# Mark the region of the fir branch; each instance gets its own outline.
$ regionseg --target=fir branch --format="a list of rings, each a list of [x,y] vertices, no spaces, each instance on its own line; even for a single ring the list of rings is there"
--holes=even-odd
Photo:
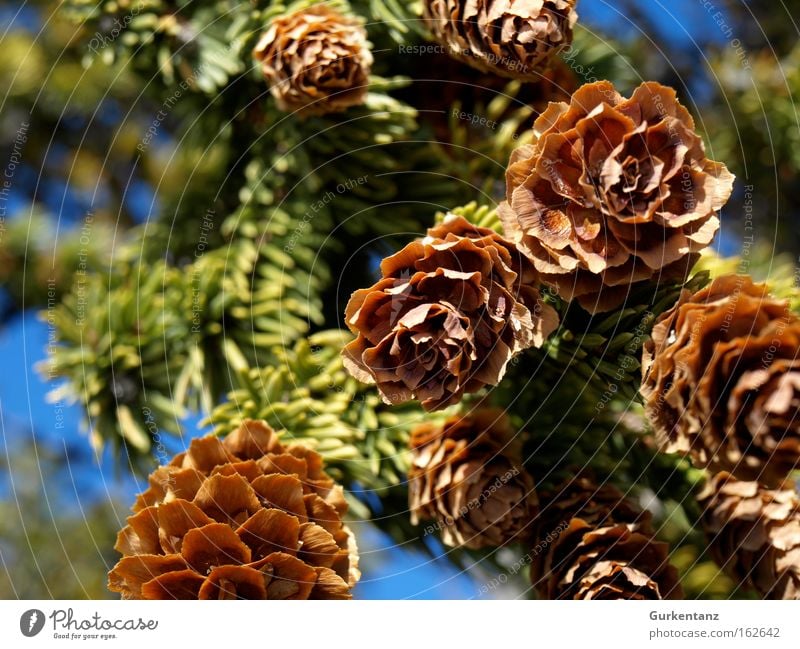
[[[416,403],[392,408],[382,402],[374,388],[360,384],[344,371],[340,351],[352,336],[340,330],[317,332],[291,346],[274,349],[277,363],[257,369],[242,361],[235,369],[235,388],[223,403],[216,407],[206,422],[213,425],[217,434],[226,434],[246,419],[263,419],[287,438],[308,444],[322,454],[335,477],[346,484],[355,484],[380,496],[384,490],[403,481],[408,468],[407,441],[410,428],[424,416]]]

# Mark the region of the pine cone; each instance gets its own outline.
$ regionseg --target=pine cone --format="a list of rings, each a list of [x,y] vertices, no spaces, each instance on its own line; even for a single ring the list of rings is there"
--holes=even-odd
[[[765,598],[800,600],[800,499],[793,485],[788,483],[781,489],[771,490],[751,481],[739,481],[726,472],[721,472],[710,480],[699,500],[705,509],[703,519],[713,557],[740,585],[755,589]]]
[[[446,47],[451,55],[477,69],[523,80],[536,81],[553,56],[572,41],[572,31],[577,19],[574,0],[424,0],[424,18],[436,39]]]
[[[718,210],[726,203],[732,191],[733,177],[724,165],[707,159],[701,138],[694,132],[693,117],[677,102],[674,90],[653,82],[640,85],[629,100],[621,97],[610,83],[603,81],[582,86],[569,103],[552,104],[534,123],[535,142],[518,148],[512,155],[506,174],[507,197],[498,210],[506,233],[533,262],[545,282],[553,284],[565,300],[575,299],[589,312],[609,311],[623,303],[633,284],[649,280],[684,279],[700,251],[711,242],[719,226]]]
[[[109,588],[128,599],[350,599],[350,589],[360,576],[357,566],[357,551],[352,533],[341,521],[347,507],[342,491],[324,471],[321,456],[301,445],[282,446],[273,430],[261,422],[247,421],[223,440],[212,435],[193,440],[187,452],[177,455],[169,465],[158,468],[149,478],[150,488],[138,496],[127,525],[119,534],[115,548],[124,556],[109,574]]]
[[[675,307],[660,317],[643,352],[644,380],[641,389],[647,412],[662,451],[688,453],[697,466],[729,471],[742,479],[757,479],[770,484],[779,484],[790,471],[800,464],[800,320],[790,314],[786,303],[770,297],[765,286],[754,284],[748,276],[726,276],[717,279],[709,287],[692,295],[686,290]]]
[[[470,548],[497,547],[530,535],[532,523],[537,511],[537,499],[532,478],[523,468],[520,448],[508,417],[499,409],[479,409],[468,415],[451,417],[443,425],[427,423],[419,426],[412,433],[411,444],[413,459],[409,477],[409,502],[412,523],[416,524],[422,519],[436,521],[435,529],[441,529],[444,544]]]
[[[608,485],[599,486],[587,477],[578,477],[544,496],[542,512],[538,520],[538,542],[531,553],[531,575],[534,586],[544,599],[679,599],[682,595],[675,568],[669,564],[668,545],[653,539],[649,515],[629,501],[615,487]]]
[[[343,350],[345,366],[359,381],[376,384],[384,400],[391,404],[418,398],[426,410],[440,409],[458,401],[464,395],[498,383],[513,355],[531,346],[540,346],[559,323],[555,310],[543,303],[537,288],[538,276],[530,263],[508,242],[491,230],[474,226],[461,217],[451,215],[443,224],[431,229],[425,239],[413,242],[381,263],[383,278],[370,288],[356,291],[347,305],[345,314],[348,327],[359,336]]]
[[[286,111],[299,111],[306,115],[336,112],[363,103],[366,95],[373,58],[368,46],[366,31],[356,19],[339,13],[321,3],[275,19],[259,41],[253,55],[261,64],[262,70],[280,109]]]

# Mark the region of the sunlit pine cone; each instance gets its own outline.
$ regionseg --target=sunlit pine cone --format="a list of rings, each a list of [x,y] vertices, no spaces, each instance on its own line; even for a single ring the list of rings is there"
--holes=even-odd
[[[535,81],[539,79],[542,71],[560,50],[571,44],[576,21],[575,0],[423,0],[424,17],[435,38],[448,49],[450,55],[478,69],[521,80]]]
[[[358,337],[343,350],[345,368],[361,382],[375,383],[386,403],[404,402],[416,397],[428,411],[440,409],[459,401],[462,396],[499,383],[511,358],[519,352],[532,346],[541,346],[548,335],[558,326],[558,316],[554,309],[543,302],[538,290],[538,275],[531,264],[508,242],[491,230],[474,226],[462,217],[451,215],[440,225],[429,230],[427,238],[410,243],[399,252],[383,260],[381,266],[382,278],[370,288],[358,290],[351,297],[345,312],[346,324]]]
[[[119,533],[116,548],[123,556],[109,574],[109,588],[127,599],[351,599],[351,588],[359,578],[357,549],[351,532],[341,521],[347,509],[342,490],[323,470],[322,457],[300,444],[284,447],[272,429],[262,422],[247,421],[224,439],[211,435],[191,441],[189,449],[149,475],[150,488],[138,496],[128,523]]]
[[[288,112],[297,111],[307,114],[322,114],[340,111],[363,103],[366,95],[373,58],[368,46],[366,31],[356,18],[344,15],[322,4],[316,4],[288,15],[274,19],[255,47],[254,56],[261,66],[263,74],[280,109]]]
[[[709,160],[690,114],[677,101],[674,90],[653,82],[641,84],[628,100],[619,95],[611,83],[604,81],[581,86],[568,103],[553,103],[534,123],[535,142],[519,147],[512,155],[506,173],[506,199],[498,210],[505,232],[533,262],[545,282],[553,285],[565,300],[575,300],[589,312],[609,311],[623,304],[632,287],[647,281],[683,281],[700,253],[712,240],[720,225],[717,213],[730,197],[734,178],[723,164]]]
[[[442,424],[426,423],[411,431],[412,467],[409,473],[409,505],[412,523],[417,524],[422,520],[434,521],[430,528],[441,531],[442,541],[449,546],[473,548],[496,547],[525,540],[530,535],[537,510],[537,499],[532,478],[523,468],[520,446],[507,416],[500,409],[480,409],[468,414],[451,417]]]
[[[578,477],[543,495],[541,513],[537,520],[537,541],[530,553],[532,583],[543,599],[623,599],[638,600],[679,599],[682,595],[676,569],[669,563],[668,545],[653,538],[649,514],[624,497],[620,491],[611,485],[598,485],[587,477]]]
[[[800,600],[800,499],[794,486],[789,481],[779,489],[769,489],[756,482],[737,480],[727,472],[722,472],[710,479],[699,499],[704,508],[703,521],[712,555],[715,559],[740,586],[755,589],[763,598]]]
[[[723,276],[693,295],[685,290],[676,306],[659,318],[643,351],[644,380],[641,389],[648,415],[662,451],[689,454],[696,466],[729,471],[742,480],[756,479],[771,485],[780,484],[789,472],[800,465],[800,320],[790,312],[786,303],[770,296],[766,286],[753,283],[749,276]]]

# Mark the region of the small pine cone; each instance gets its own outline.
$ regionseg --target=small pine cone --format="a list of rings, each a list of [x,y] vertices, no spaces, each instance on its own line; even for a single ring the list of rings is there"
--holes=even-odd
[[[538,276],[530,263],[508,242],[491,230],[474,226],[461,217],[450,215],[443,224],[429,230],[426,238],[409,244],[399,252],[383,260],[381,267],[383,277],[373,287],[356,291],[346,306],[346,324],[358,337],[343,350],[345,368],[359,381],[376,384],[384,400],[391,404],[418,398],[427,411],[440,409],[459,401],[463,394],[475,392],[500,381],[512,356],[531,346],[539,346],[558,325],[557,312],[543,302],[537,288]]]
[[[352,533],[341,521],[347,507],[342,490],[323,470],[322,457],[302,445],[282,446],[273,430],[261,422],[247,421],[223,440],[213,435],[193,440],[188,450],[149,476],[150,487],[138,496],[128,523],[119,533],[115,548],[124,556],[109,573],[109,588],[127,599],[351,599],[350,590],[360,576],[357,566],[357,551]]]
[[[640,85],[628,100],[620,96],[609,81],[583,85],[573,96],[570,103],[552,103],[534,124],[535,141],[513,151],[506,174],[507,195],[499,210],[505,232],[533,262],[545,282],[552,284],[564,299],[573,300],[592,313],[612,310],[624,302],[633,284],[654,280],[683,280],[702,249],[710,243],[719,227],[718,213],[731,195],[734,178],[723,164],[709,160],[690,114],[678,103],[673,90],[653,82]]]
[[[800,464],[800,321],[790,313],[786,303],[770,297],[765,286],[754,284],[748,276],[724,276],[693,295],[686,290],[675,307],[660,317],[643,352],[644,380],[641,389],[647,412],[662,451],[688,453],[697,466],[729,471],[741,479],[780,484],[788,473]]]
[[[779,489],[771,490],[753,481],[740,481],[726,472],[721,472],[710,479],[699,499],[704,509],[703,520],[713,557],[740,585],[754,589],[766,599],[800,600],[800,499],[793,485],[788,483]]]
[[[494,409],[480,409],[468,415],[451,417],[443,424],[421,424],[412,433],[411,444],[413,460],[409,476],[409,502],[412,523],[417,524],[421,519],[436,521],[435,529],[441,529],[443,542],[449,546],[473,548],[498,547],[511,542],[517,542],[530,535],[532,522],[537,512],[537,499],[532,478],[523,468],[520,448],[508,418],[502,411]]]
[[[682,593],[675,568],[669,563],[668,546],[653,539],[649,515],[624,497],[618,489],[609,485],[599,486],[588,478],[578,477],[544,496],[542,512],[538,520],[538,542],[531,553],[531,575],[534,586],[544,599],[679,599]]]
[[[577,19],[575,8],[576,0],[424,0],[424,18],[436,39],[448,48],[450,55],[480,70],[522,80],[538,81],[542,71],[561,49],[571,44],[573,35],[572,31]]]
[[[253,55],[261,64],[262,70],[280,109],[288,112],[298,111],[308,115],[336,112],[364,103],[373,57],[368,47],[366,31],[356,19],[339,13],[322,4],[318,4],[275,19],[259,41]]]
[[[632,531],[630,526],[622,524],[604,527],[594,527],[579,518],[573,518],[537,567],[542,571],[542,575],[534,575],[534,583],[544,599],[580,599],[649,600],[680,599],[682,593],[675,568],[669,563],[668,544],[656,541],[650,535]]]

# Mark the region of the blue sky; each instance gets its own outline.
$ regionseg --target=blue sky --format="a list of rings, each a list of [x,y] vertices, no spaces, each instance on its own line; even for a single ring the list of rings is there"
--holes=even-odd
[[[719,11],[723,17],[726,13],[722,6],[725,0],[712,0],[706,7],[702,0],[671,0],[667,2],[660,0],[639,0],[640,8],[652,17],[654,24],[659,26],[661,36],[675,42],[690,44],[697,40],[723,42],[725,38],[715,17]],[[589,27],[614,37],[638,31],[638,27],[622,14],[618,8],[619,3],[612,0],[579,0],[577,7],[581,22]]]

